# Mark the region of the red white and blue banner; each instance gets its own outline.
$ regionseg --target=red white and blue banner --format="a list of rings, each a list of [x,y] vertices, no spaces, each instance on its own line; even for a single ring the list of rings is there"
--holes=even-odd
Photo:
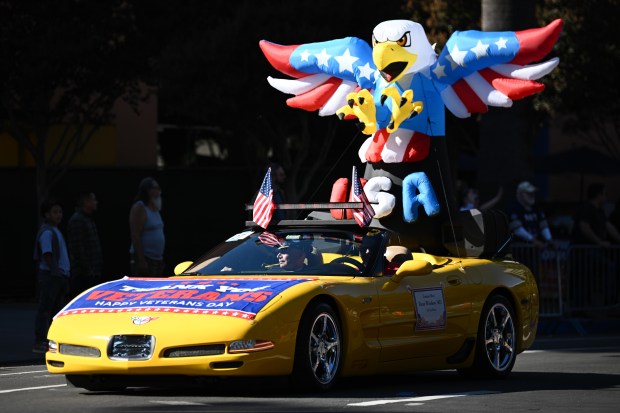
[[[273,279],[261,277],[257,278],[229,279],[231,278],[209,279],[202,278],[194,280],[182,279],[160,279],[126,278],[109,282],[96,286],[77,297],[55,316],[57,317],[69,315],[93,313],[148,312],[217,315],[248,319],[253,319],[266,304],[284,290],[298,284],[312,280],[308,278]]]

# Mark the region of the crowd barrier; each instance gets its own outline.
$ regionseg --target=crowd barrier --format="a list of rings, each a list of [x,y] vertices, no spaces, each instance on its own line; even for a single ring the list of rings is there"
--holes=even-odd
[[[603,247],[586,245],[571,245],[561,243],[555,248],[539,248],[530,244],[512,243],[511,248],[512,258],[528,266],[532,271],[538,283],[540,300],[540,317],[570,317],[595,313],[601,315],[606,315],[612,310],[620,309],[620,246]]]

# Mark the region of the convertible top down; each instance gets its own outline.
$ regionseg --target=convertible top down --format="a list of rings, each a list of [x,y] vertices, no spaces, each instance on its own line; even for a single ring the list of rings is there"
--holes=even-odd
[[[313,212],[306,219],[275,222],[266,230],[249,221],[245,230],[228,238],[195,261],[179,264],[172,277],[155,279],[127,277],[97,285],[77,297],[56,315],[48,335],[50,346],[45,358],[50,373],[65,374],[69,383],[90,390],[120,389],[157,376],[211,377],[288,376],[306,388],[329,389],[340,377],[453,368],[463,374],[499,378],[509,375],[518,354],[533,345],[538,321],[538,289],[531,271],[523,265],[507,259],[432,255],[402,244],[400,234],[387,229],[374,219],[368,227],[361,227],[353,220],[333,220],[327,213]],[[296,248],[303,257],[303,267],[293,270],[285,268],[283,256]]]

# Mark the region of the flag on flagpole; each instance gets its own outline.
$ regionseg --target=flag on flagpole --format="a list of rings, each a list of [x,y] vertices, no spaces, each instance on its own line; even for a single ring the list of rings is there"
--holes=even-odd
[[[254,203],[253,210],[253,221],[258,225],[266,229],[272,217],[275,206],[273,199],[273,192],[271,180],[271,168],[269,168],[265,176]]]
[[[355,166],[353,166],[352,181],[352,185],[351,202],[361,202],[364,206],[360,209],[353,209],[353,216],[357,223],[362,227],[368,225],[372,220],[375,214],[375,213],[366,196],[357,174],[357,170]]]

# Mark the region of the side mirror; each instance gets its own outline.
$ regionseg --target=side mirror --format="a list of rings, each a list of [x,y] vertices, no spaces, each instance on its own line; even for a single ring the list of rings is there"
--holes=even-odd
[[[391,278],[392,282],[398,283],[405,277],[410,276],[414,276],[425,275],[431,273],[433,268],[429,262],[425,260],[409,260],[402,263],[396,272]]]
[[[174,269],[174,274],[177,275],[181,274],[182,273],[190,267],[193,263],[192,261],[185,261],[176,265]]]

